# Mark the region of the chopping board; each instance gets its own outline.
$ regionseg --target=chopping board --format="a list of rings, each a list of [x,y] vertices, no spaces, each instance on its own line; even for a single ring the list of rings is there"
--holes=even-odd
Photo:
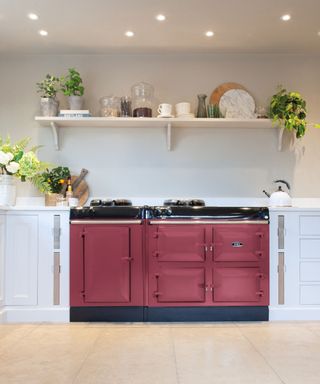
[[[222,97],[224,93],[230,90],[235,89],[241,89],[247,91],[245,87],[244,87],[240,84],[233,82],[226,82],[217,87],[211,94],[209,104],[214,104],[219,105],[220,98]]]
[[[73,190],[73,196],[79,199],[79,206],[84,206],[89,197],[89,187],[86,181],[84,180],[82,180],[78,186]],[[78,177],[78,175],[73,175],[71,178],[71,183],[73,183]]]

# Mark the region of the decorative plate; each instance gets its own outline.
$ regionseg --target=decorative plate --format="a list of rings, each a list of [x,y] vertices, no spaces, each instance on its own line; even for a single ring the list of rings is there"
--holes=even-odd
[[[212,92],[210,99],[210,104],[218,104],[222,116],[229,118],[236,118],[249,119],[255,117],[255,102],[253,98],[247,90],[240,84],[232,82],[227,83],[223,83]]]

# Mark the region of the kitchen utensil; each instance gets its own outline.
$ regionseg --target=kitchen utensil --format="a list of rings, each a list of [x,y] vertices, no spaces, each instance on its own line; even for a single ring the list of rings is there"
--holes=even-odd
[[[255,117],[255,102],[253,98],[246,90],[238,89],[234,89],[226,92],[221,96],[219,103],[219,108],[223,116],[227,117],[234,118],[250,119]]]
[[[88,172],[88,170],[84,169],[82,169],[80,175],[78,176],[73,175],[71,178],[71,183],[73,191],[73,197],[80,199],[78,205],[81,206],[85,205],[85,204],[89,197],[89,189],[88,185],[84,179],[84,178]]]
[[[279,207],[292,206],[292,201],[290,196],[287,192],[283,191],[281,186],[279,186],[277,190],[270,195],[269,193],[264,190],[263,191],[269,198],[269,205],[273,207]],[[290,190],[290,186],[288,182],[284,180],[275,180],[274,183],[282,183],[286,185],[288,190]]]
[[[128,96],[122,96],[120,100],[120,117],[131,117],[132,115],[132,105],[131,98]]]

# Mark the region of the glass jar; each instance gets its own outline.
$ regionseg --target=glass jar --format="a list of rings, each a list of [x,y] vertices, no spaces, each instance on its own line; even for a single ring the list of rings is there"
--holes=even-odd
[[[132,101],[133,117],[152,117],[152,106],[153,102],[154,90],[153,86],[149,84],[144,82],[139,82],[141,83],[134,84],[131,89],[132,97]]]
[[[100,115],[103,117],[119,117],[120,113],[120,100],[118,97],[112,96],[105,96],[100,99]]]

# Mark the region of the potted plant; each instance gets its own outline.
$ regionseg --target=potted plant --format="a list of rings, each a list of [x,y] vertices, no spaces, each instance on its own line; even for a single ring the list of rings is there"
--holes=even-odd
[[[14,176],[22,181],[29,180],[34,183],[37,175],[47,167],[46,163],[40,161],[37,157],[35,152],[37,148],[35,147],[27,151],[26,148],[31,138],[25,138],[14,144],[11,143],[10,136],[4,141],[0,136],[0,205],[9,206],[15,204],[16,192],[16,186],[14,182]]]
[[[44,80],[36,84],[38,88],[37,92],[40,93],[41,98],[40,101],[40,110],[42,116],[57,116],[59,109],[59,103],[57,99],[56,100],[56,95],[58,91],[59,85],[59,80],[57,77],[47,74]]]
[[[60,82],[61,90],[64,95],[68,97],[69,106],[71,110],[82,110],[83,101],[84,87],[82,84],[82,80],[80,75],[78,71],[73,68],[69,68],[67,76],[60,78]]]
[[[273,120],[275,122],[279,123],[280,127],[288,130],[295,133],[296,138],[300,138],[304,136],[306,129],[307,122],[306,121],[306,102],[298,92],[288,92],[283,88],[279,86],[279,91],[274,95],[272,97],[270,105],[270,116]]]
[[[35,184],[37,188],[38,188],[40,192],[45,193],[45,206],[55,206],[58,199],[60,195],[64,195],[65,190],[67,185],[67,180],[71,177],[69,168],[60,166],[52,169],[51,170],[47,169],[36,177]]]

